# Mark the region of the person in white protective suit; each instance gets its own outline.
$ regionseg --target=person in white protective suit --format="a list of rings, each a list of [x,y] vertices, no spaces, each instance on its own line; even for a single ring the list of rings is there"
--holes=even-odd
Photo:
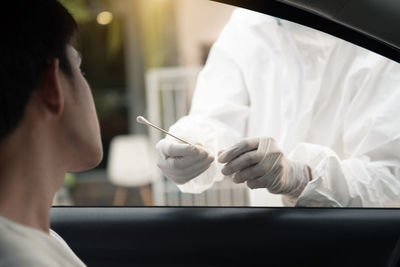
[[[400,119],[400,68],[398,64],[369,51],[329,35],[297,24],[249,11],[239,9],[235,11],[211,50],[207,62],[198,79],[189,115],[182,118],[170,128],[171,132],[194,143],[200,143],[205,148],[186,145],[167,137],[157,144],[158,164],[164,175],[177,183],[183,192],[199,193],[211,187],[213,183],[229,176],[236,183],[244,183],[257,194],[269,195],[267,191],[284,196],[285,203],[301,206],[334,206],[338,207],[371,206],[390,206],[400,202]],[[268,205],[267,201],[263,203],[252,203]]]

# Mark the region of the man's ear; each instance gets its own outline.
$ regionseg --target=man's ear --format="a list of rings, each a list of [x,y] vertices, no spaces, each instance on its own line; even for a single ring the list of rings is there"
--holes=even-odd
[[[60,115],[64,108],[64,97],[63,93],[61,80],[59,66],[59,59],[52,59],[50,63],[47,68],[43,71],[39,91],[40,89],[40,95],[43,102],[48,111],[56,115]]]

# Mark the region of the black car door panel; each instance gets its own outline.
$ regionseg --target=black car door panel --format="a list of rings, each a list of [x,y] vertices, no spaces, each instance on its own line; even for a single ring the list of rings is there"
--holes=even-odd
[[[400,210],[392,209],[338,209],[298,208],[194,208],[174,207],[129,208],[98,208],[58,207],[51,210],[51,227],[62,236],[77,254],[90,266],[169,266],[173,265],[198,266],[247,266],[256,265],[275,266],[388,266],[390,259],[396,260],[395,247],[400,235]]]

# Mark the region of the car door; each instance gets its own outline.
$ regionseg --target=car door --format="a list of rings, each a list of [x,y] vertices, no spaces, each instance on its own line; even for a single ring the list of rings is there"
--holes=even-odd
[[[51,227],[62,236],[81,259],[89,266],[286,266],[399,266],[400,244],[400,209],[392,208],[385,209],[367,208],[298,208],[276,207],[68,207],[52,207],[51,216]],[[225,0],[220,2],[246,8],[302,24],[328,33],[366,48],[400,63],[400,33],[396,30],[400,23],[400,2],[394,1],[366,0],[362,1],[338,0],[305,0],[257,1]]]

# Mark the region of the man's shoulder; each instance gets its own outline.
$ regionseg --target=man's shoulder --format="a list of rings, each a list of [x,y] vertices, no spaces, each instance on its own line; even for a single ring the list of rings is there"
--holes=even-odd
[[[75,261],[65,248],[59,245],[57,240],[53,239],[44,232],[18,224],[3,218],[0,218],[0,267],[35,266],[59,266],[60,262],[67,261],[68,263]]]
[[[0,267],[37,266],[51,266],[54,262],[44,252],[43,247],[39,246],[35,241],[22,234],[0,226]]]
[[[38,254],[38,256],[32,255],[21,255],[17,254],[15,255],[9,255],[3,258],[1,258],[0,263],[0,267],[23,267],[27,266],[34,267],[46,267],[57,266],[57,263],[53,261],[46,258],[40,258]]]
[[[84,266],[67,251],[60,248],[56,242],[52,242],[49,240],[20,235],[17,233],[5,233],[0,230],[0,253],[0,267],[13,267],[32,266],[34,267],[39,266],[43,267],[58,266],[62,263],[72,266]]]

